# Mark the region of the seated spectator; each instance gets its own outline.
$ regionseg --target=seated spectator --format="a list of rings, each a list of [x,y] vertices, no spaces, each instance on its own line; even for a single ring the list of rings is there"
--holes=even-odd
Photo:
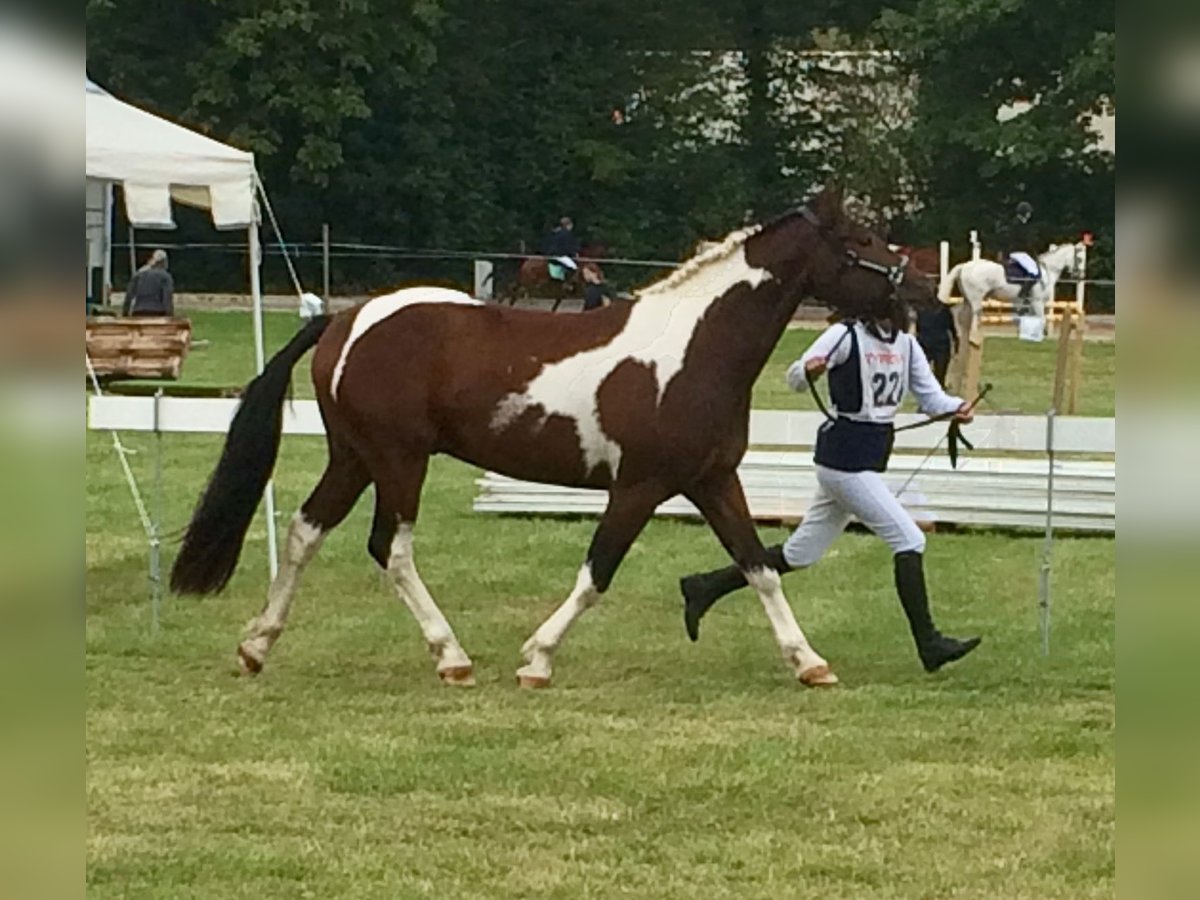
[[[167,253],[161,249],[156,249],[142,267],[135,272],[126,289],[123,307],[123,314],[129,316],[163,316],[170,317],[174,315],[173,296],[174,286],[172,277],[167,268]]]

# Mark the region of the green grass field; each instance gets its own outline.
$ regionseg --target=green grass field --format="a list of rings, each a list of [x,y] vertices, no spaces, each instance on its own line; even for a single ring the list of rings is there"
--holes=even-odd
[[[287,631],[258,680],[232,678],[234,646],[265,593],[265,532],[260,518],[252,529],[239,572],[224,595],[203,600],[167,598],[154,631],[147,591],[145,542],[106,435],[89,435],[86,467],[88,891],[95,897],[662,898],[1100,898],[1114,895],[1114,541],[1102,538],[1063,538],[1055,556],[1053,654],[1040,656],[1035,603],[1040,541],[1035,535],[966,532],[931,536],[927,558],[935,609],[947,631],[985,634],[985,645],[968,660],[932,678],[920,672],[893,589],[887,548],[867,535],[846,534],[823,564],[784,579],[798,619],[845,683],[819,693],[797,686],[779,658],[759,604],[745,591],[714,611],[697,646],[684,637],[675,582],[686,571],[723,562],[716,540],[699,524],[654,520],[633,549],[607,597],[564,642],[550,691],[523,693],[514,684],[520,644],[569,590],[592,530],[588,520],[487,518],[471,513],[474,471],[452,460],[434,461],[416,539],[420,571],[476,662],[477,688],[461,691],[439,685],[415,623],[365,554],[369,500],[329,539],[307,575]],[[253,369],[245,314],[197,315],[196,336],[213,342],[185,365],[189,381],[236,384]],[[1042,349],[989,339],[988,366],[999,406],[1038,411],[1050,389]],[[164,482],[164,523],[181,528],[220,449],[214,436],[170,436]],[[281,510],[288,515],[312,486],[325,454],[320,439],[287,439],[277,471]],[[1114,345],[1087,345],[1086,409],[1111,415]],[[806,340],[790,331],[759,388],[756,405],[791,405],[778,387],[780,370]],[[130,435],[136,471],[150,489],[152,439]],[[293,316],[267,317],[274,347],[295,329]],[[300,375],[297,396],[311,393]]]

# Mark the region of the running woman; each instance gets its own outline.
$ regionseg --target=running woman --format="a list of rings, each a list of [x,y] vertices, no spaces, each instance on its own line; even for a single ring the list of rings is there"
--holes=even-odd
[[[768,548],[769,564],[781,574],[815,564],[854,516],[889,545],[893,552],[895,584],[924,668],[930,673],[970,653],[981,641],[978,637],[961,640],[943,635],[936,629],[930,612],[923,569],[924,534],[882,480],[893,445],[893,419],[906,393],[912,391],[922,412],[932,416],[951,416],[962,424],[972,421],[971,407],[960,398],[949,395],[940,387],[918,342],[902,328],[908,313],[897,301],[889,302],[827,329],[789,369],[786,377],[792,390],[805,391],[810,381],[827,372],[834,415],[819,429],[814,455],[818,490],[800,525],[784,544]],[[747,583],[744,573],[734,565],[711,572],[687,576],[680,581],[685,600],[685,623],[690,639],[698,640],[700,619],[717,600]]]

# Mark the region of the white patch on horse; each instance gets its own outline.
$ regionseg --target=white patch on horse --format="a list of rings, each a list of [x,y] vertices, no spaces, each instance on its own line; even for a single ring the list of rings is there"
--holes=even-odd
[[[604,433],[600,420],[597,396],[602,382],[627,359],[650,367],[656,379],[658,403],[682,367],[687,348],[697,325],[712,304],[737,284],[746,283],[755,289],[772,276],[766,269],[749,266],[745,258],[745,241],[755,230],[739,232],[684,265],[665,280],[642,291],[623,329],[607,344],[546,365],[521,391],[509,394],[497,405],[490,427],[501,431],[530,407],[541,407],[541,423],[553,414],[573,418],[587,471],[591,471],[604,462],[615,478],[621,458],[620,447]]]
[[[479,306],[484,304],[465,293],[441,287],[415,287],[401,290],[374,298],[366,303],[359,311],[352,324],[350,332],[343,345],[331,379],[331,394],[336,400],[339,385],[349,353],[353,346],[369,329],[403,309],[416,305],[446,303]]]

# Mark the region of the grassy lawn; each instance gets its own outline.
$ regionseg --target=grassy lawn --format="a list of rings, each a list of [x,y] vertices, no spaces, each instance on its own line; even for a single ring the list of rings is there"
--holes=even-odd
[[[564,642],[551,691],[525,694],[514,685],[520,644],[569,590],[593,528],[590,520],[486,518],[471,513],[474,470],[449,459],[433,461],[416,542],[421,571],[475,662],[479,687],[464,692],[439,685],[415,624],[365,554],[371,504],[366,500],[328,540],[308,573],[286,634],[256,681],[231,678],[239,629],[262,605],[266,585],[265,530],[257,520],[235,579],[219,598],[166,600],[155,632],[147,596],[145,544],[106,435],[90,435],[86,462],[88,891],[95,897],[662,898],[1100,898],[1114,895],[1114,541],[1101,538],[1062,539],[1055,556],[1053,655],[1039,655],[1036,602],[1039,538],[985,532],[934,535],[927,550],[935,610],[949,632],[985,634],[985,646],[957,667],[931,678],[919,670],[893,590],[887,549],[869,536],[846,534],[823,564],[784,579],[799,620],[845,681],[836,691],[814,692],[798,688],[779,659],[761,608],[745,591],[714,611],[697,646],[684,637],[675,580],[686,571],[723,562],[715,537],[696,524],[654,520],[635,546],[607,596]],[[225,385],[243,380],[254,368],[244,313],[196,316],[196,336],[213,342],[184,366],[189,380]],[[167,528],[182,527],[219,451],[217,437],[170,436],[162,501]],[[277,471],[281,510],[288,514],[312,487],[325,455],[321,439],[287,439]],[[759,388],[765,405],[791,405],[776,385],[807,336],[790,331]],[[1042,350],[999,340],[989,365],[1024,374]],[[1031,403],[1048,382],[1029,373],[1010,397],[1006,376],[991,374],[1002,407]],[[151,439],[129,435],[144,488],[152,483]],[[296,328],[294,316],[268,316],[268,340],[276,347]],[[1091,409],[1112,412],[1107,390],[1084,390]],[[1112,383],[1104,369],[1089,384]],[[311,395],[304,375],[296,394]]]

